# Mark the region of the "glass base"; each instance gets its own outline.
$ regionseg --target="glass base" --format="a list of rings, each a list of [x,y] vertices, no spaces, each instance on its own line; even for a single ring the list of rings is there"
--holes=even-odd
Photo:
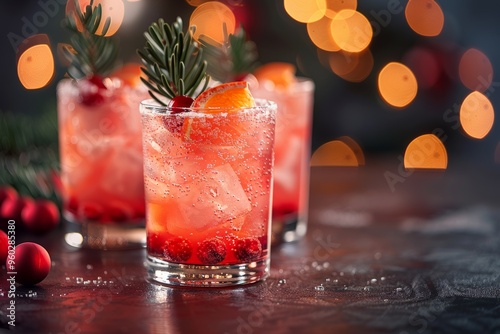
[[[278,218],[273,218],[272,223],[272,244],[275,245],[283,243],[296,241],[301,239],[305,236],[307,229],[307,220],[298,216],[297,214],[293,213],[291,214],[285,215]]]
[[[70,213],[64,213],[63,216],[65,220],[66,226],[65,240],[68,245],[79,248],[85,248],[105,250],[119,250],[144,248],[146,245],[146,235],[144,221],[136,221],[132,223],[124,222],[117,224],[105,224],[101,222],[94,222],[90,221],[82,222],[77,222],[74,216]]]
[[[149,256],[147,261],[149,280],[155,283],[178,286],[207,287],[222,287],[248,284],[257,282],[263,280],[269,276],[270,260],[266,259],[256,262],[232,265],[217,265],[209,266],[180,264],[172,263]]]

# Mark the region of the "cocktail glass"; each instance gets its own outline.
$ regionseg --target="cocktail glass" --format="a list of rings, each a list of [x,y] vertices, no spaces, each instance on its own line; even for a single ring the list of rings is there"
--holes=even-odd
[[[87,79],[79,80],[63,79],[57,86],[59,134],[63,204],[63,216],[67,223],[66,242],[72,246],[101,249],[114,249],[144,247],[146,239],[144,225],[145,206],[144,200],[143,165],[141,137],[141,120],[138,106],[148,95],[146,87],[133,87],[109,78],[105,80],[106,88],[98,87]]]
[[[310,79],[298,77],[296,81],[286,88],[278,87],[266,82],[262,83],[257,87],[250,86],[253,97],[275,101],[278,106],[276,122],[275,156],[272,218],[273,243],[288,242],[298,240],[305,235],[307,227],[309,192],[309,178],[310,172],[309,165],[311,145],[311,137],[314,91],[314,84]]]
[[[152,281],[172,285],[201,286],[226,286],[252,283],[263,279],[269,275],[269,263],[273,152],[276,106],[273,102],[257,100],[257,106],[250,108],[184,109],[159,106],[152,99],[141,103],[143,130],[144,169],[146,200],[147,259],[149,276]]]

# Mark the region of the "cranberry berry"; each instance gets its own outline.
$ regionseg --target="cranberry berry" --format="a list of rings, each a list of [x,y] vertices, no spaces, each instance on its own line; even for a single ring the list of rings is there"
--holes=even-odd
[[[185,111],[185,108],[189,108],[193,102],[193,98],[192,98],[188,96],[175,96],[170,102],[168,106],[172,109],[171,113],[174,114],[179,113]]]
[[[80,100],[82,104],[89,106],[94,106],[101,103],[105,100],[105,91],[108,89],[104,83],[104,79],[98,76],[94,75],[86,79],[83,79],[80,85]]]
[[[15,263],[9,263],[8,259],[6,265],[8,271],[16,271],[17,273],[15,278],[18,283],[25,285],[34,285],[39,283],[45,279],[50,271],[51,267],[51,260],[49,255],[45,248],[44,248],[38,244],[31,242],[25,242],[16,246],[15,251]]]
[[[237,259],[243,262],[251,262],[257,260],[261,256],[262,250],[262,246],[259,240],[255,238],[245,238],[236,240],[235,245],[234,254]]]
[[[171,239],[166,241],[163,250],[163,254],[166,259],[173,262],[180,263],[185,262],[191,257],[192,253],[192,248],[190,242],[184,238],[180,237],[175,237],[177,238]]]
[[[154,233],[148,233],[147,238],[147,245],[148,253],[152,255],[160,257],[164,255],[164,250],[163,250],[165,243],[165,238],[160,237],[160,234]]]
[[[29,201],[21,211],[21,216],[24,224],[29,231],[36,234],[44,234],[54,229],[59,224],[60,218],[59,210],[56,204],[50,200],[42,199],[38,199],[35,201]]]
[[[18,195],[17,191],[12,187],[10,186],[3,186],[1,187],[0,188],[0,205],[2,204],[4,200],[9,199],[13,199],[19,196]]]
[[[212,265],[222,262],[226,256],[226,247],[223,241],[214,238],[212,239],[207,239],[201,243],[197,250],[197,255],[201,262],[205,264]]]
[[[5,264],[8,254],[8,246],[9,238],[7,234],[2,230],[0,230],[0,264]]]

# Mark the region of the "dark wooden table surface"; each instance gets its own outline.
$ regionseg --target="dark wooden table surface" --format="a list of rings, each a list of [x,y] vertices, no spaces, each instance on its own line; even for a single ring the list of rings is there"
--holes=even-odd
[[[145,250],[103,252],[73,249],[64,244],[62,230],[42,237],[24,237],[44,245],[52,256],[53,266],[47,279],[35,287],[18,286],[16,293],[16,328],[8,327],[6,315],[8,303],[5,268],[0,277],[0,329],[23,333],[327,333],[500,333],[500,223],[499,168],[476,172],[471,168],[433,172],[401,173],[396,165],[353,168],[313,168],[311,178],[311,203],[308,236],[300,242],[272,247],[271,277],[264,282],[242,287],[210,289],[172,288],[152,284],[145,280]]]

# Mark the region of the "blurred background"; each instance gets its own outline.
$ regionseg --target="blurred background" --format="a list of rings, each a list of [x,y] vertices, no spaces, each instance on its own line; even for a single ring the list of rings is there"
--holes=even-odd
[[[493,1],[442,1],[374,0],[370,1],[302,0],[219,0],[233,13],[236,26],[242,23],[248,35],[256,44],[260,63],[280,61],[296,64],[297,75],[311,78],[316,84],[313,126],[312,151],[331,141],[346,135],[358,144],[366,159],[366,164],[382,157],[398,165],[410,142],[421,135],[434,133],[442,142],[448,157],[448,169],[463,163],[479,167],[498,168],[500,162],[499,127],[493,120],[493,109],[500,101],[500,82],[496,81],[494,70],[498,67],[500,59],[498,40],[500,3]],[[54,115],[56,111],[56,85],[65,75],[65,68],[58,55],[60,43],[68,43],[69,35],[60,25],[65,13],[66,0],[4,0],[0,3],[1,53],[2,75],[0,101],[1,115],[28,115],[34,119],[45,113]],[[143,33],[151,23],[161,17],[170,23],[179,15],[187,23],[193,12],[207,0],[110,0],[115,15],[123,9],[120,28],[115,35],[119,40],[121,58],[124,62],[138,61],[135,50],[144,46]],[[18,61],[24,49],[18,49],[23,41],[33,35],[41,35],[27,46],[44,44],[54,59],[53,77],[44,83],[23,83],[20,76],[28,70],[20,68]],[[462,111],[464,99],[474,91],[480,91],[480,95]],[[468,114],[469,125],[460,121],[460,113]],[[385,65],[395,61],[397,66],[384,72]],[[214,26],[224,16],[213,14]],[[351,42],[342,33],[351,28]],[[346,13],[341,21],[337,15],[341,9]],[[49,65],[43,65],[41,71],[51,70]],[[34,126],[26,121],[22,127]],[[25,128],[18,131],[31,131]]]

